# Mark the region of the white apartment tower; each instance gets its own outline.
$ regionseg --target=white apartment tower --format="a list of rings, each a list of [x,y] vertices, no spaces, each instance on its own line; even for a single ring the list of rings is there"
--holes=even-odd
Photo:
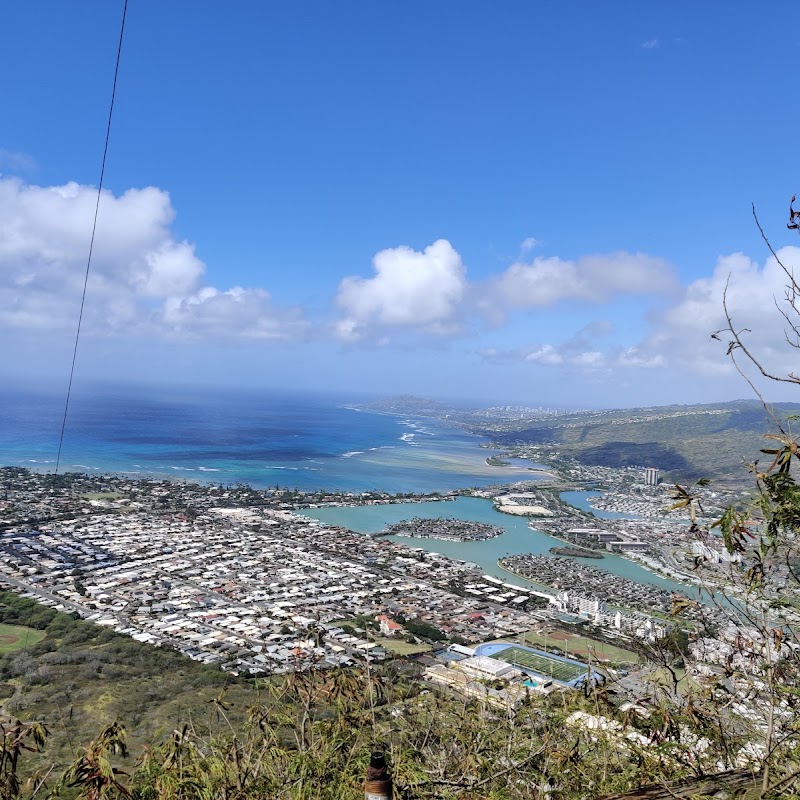
[[[645,484],[649,486],[654,486],[658,485],[659,481],[659,469],[652,467],[650,467],[645,469]]]

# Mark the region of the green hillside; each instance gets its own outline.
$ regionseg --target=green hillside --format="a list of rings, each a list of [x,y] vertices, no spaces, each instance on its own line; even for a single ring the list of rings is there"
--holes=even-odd
[[[138,756],[145,745],[169,736],[175,727],[190,720],[204,730],[216,724],[211,701],[225,688],[233,717],[243,720],[246,706],[257,697],[252,685],[220,671],[192,661],[177,652],[145,645],[96,625],[53,610],[7,591],[0,594],[0,631],[34,629],[25,646],[0,653],[0,699],[4,713],[20,719],[40,721],[52,732],[45,762],[62,767],[69,762],[75,747],[86,743],[104,727],[120,719],[127,727],[130,746]],[[39,760],[35,757],[29,760],[35,765]]]
[[[743,465],[758,457],[760,448],[764,447],[764,435],[774,430],[774,426],[761,404],[755,401],[738,401],[719,405],[681,406],[590,412],[560,416],[527,425],[510,423],[471,427],[503,447],[530,444],[555,446],[563,455],[571,456],[588,465],[616,467],[655,465],[678,480],[706,476],[714,478],[746,475]],[[778,404],[773,407],[775,415],[782,421],[800,412],[800,405]]]

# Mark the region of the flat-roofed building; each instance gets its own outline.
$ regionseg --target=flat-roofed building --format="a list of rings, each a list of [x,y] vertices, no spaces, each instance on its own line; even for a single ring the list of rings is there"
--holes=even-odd
[[[522,673],[510,664],[485,656],[473,656],[457,662],[457,668],[467,674],[480,678],[487,679],[501,678],[506,680],[522,674]]]

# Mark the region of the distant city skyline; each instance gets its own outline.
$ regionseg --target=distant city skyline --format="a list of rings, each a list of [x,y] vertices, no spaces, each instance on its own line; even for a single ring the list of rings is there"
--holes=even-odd
[[[758,11],[743,3],[568,4],[443,2],[435,4],[215,4],[138,0],[129,6],[103,196],[75,381],[78,387],[100,379],[380,394],[400,393],[514,404],[591,408],[723,401],[753,395],[710,333],[724,327],[723,290],[737,327],[747,327],[755,353],[781,375],[800,368],[774,303],[785,294],[786,277],[771,257],[751,215],[751,203],[786,267],[800,269],[800,238],[786,227],[789,198],[800,186],[791,169],[790,133],[797,128],[792,71],[800,44],[785,2]],[[66,385],[86,260],[123,2],[90,0],[78,6],[45,0],[0,8],[5,115],[0,134],[0,382]],[[771,400],[795,400],[794,386],[773,384],[766,389]]]

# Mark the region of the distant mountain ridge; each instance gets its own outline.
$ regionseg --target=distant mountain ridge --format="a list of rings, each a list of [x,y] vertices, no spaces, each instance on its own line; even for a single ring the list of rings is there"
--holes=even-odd
[[[763,406],[758,401],[740,400],[726,403],[691,406],[671,406],[588,412],[538,420],[529,425],[507,424],[504,431],[496,424],[471,426],[472,431],[488,436],[500,446],[535,444],[557,446],[562,454],[571,456],[588,465],[616,467],[635,466],[654,466],[680,479],[700,477],[743,477],[743,464],[759,459],[764,435],[775,430],[774,426]],[[800,412],[800,404],[781,403],[771,406],[772,413],[782,421]]]
[[[756,400],[745,399],[709,404],[656,406],[621,409],[588,410],[546,409],[540,407],[498,406],[479,408],[458,407],[441,401],[407,395],[401,395],[357,406],[363,410],[382,413],[437,417],[459,425],[472,433],[485,437],[501,448],[521,447],[525,445],[554,446],[562,456],[571,457],[587,465],[614,467],[653,466],[665,472],[669,480],[690,480],[703,477],[741,482],[747,479],[746,465],[763,456],[759,451],[765,446],[763,437],[776,429],[762,403]],[[782,422],[800,413],[800,404],[783,402],[769,405],[771,413]]]

